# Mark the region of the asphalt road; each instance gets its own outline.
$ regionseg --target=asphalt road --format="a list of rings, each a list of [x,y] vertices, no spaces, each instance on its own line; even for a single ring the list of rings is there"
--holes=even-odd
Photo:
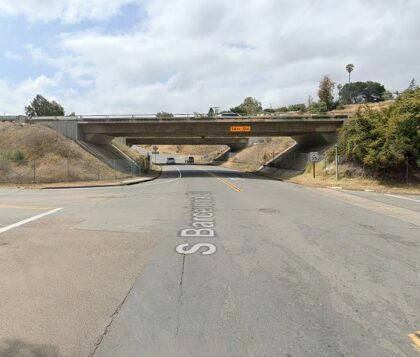
[[[78,227],[82,229],[137,233],[151,233],[159,237],[159,241],[144,269],[115,313],[92,351],[95,357],[143,356],[417,356],[414,333],[420,329],[420,197],[308,188],[226,169],[220,167],[177,165],[165,166],[161,179],[139,185],[118,188],[78,189],[63,191],[42,191],[0,190],[0,203],[8,207],[8,213],[0,217],[0,230],[23,218],[21,211],[12,208],[34,202],[38,205],[64,208],[50,216],[49,221],[67,216],[79,217]]]

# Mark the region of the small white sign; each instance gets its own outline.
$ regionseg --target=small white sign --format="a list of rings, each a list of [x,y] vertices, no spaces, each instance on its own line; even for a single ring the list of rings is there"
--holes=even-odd
[[[319,153],[317,152],[310,152],[309,157],[309,161],[312,162],[318,162],[319,160]]]

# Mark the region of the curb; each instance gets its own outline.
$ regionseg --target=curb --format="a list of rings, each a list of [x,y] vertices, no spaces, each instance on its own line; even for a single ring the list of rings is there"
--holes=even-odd
[[[245,171],[245,172],[259,176],[260,176],[276,180],[281,181],[285,181],[284,179],[278,178],[261,172],[255,171]]]
[[[40,189],[45,190],[63,189],[82,188],[96,188],[113,187],[130,186],[142,183],[153,181],[157,179],[161,176],[162,172],[162,171],[161,167],[157,175],[153,177],[142,179],[127,181],[123,181],[111,183],[92,185],[85,185],[67,186],[63,185],[59,186],[43,187]]]

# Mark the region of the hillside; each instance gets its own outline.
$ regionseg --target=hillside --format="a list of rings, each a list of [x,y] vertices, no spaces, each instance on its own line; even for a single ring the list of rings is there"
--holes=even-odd
[[[19,124],[8,122],[0,123],[0,183],[18,183],[76,181],[107,179],[114,178],[115,172],[95,157],[84,150],[78,144],[59,133],[45,126],[29,124]]]
[[[379,109],[387,108],[395,102],[394,100],[389,100],[387,101],[373,103],[355,104],[345,105],[343,109],[338,109],[330,111],[329,113],[332,114],[336,115],[341,114],[354,114],[358,111],[360,107],[366,105],[371,108],[381,110]]]

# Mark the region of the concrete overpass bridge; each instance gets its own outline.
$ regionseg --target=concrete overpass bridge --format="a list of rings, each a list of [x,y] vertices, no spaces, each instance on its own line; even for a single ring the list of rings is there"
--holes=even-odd
[[[29,122],[43,124],[61,132],[65,135],[76,140],[99,144],[109,143],[114,137],[125,138],[127,144],[201,144],[213,145],[224,144],[236,148],[246,146],[250,137],[268,137],[289,136],[304,145],[322,141],[327,142],[333,142],[338,128],[342,126],[348,116],[308,115],[286,115],[274,117],[270,116],[264,117],[197,117],[185,115],[180,115],[168,118],[157,118],[153,116],[136,116],[88,116],[66,117],[39,117],[29,118]]]
[[[158,118],[154,115],[122,115],[118,116],[85,116],[63,117],[16,117],[14,121],[36,123],[48,126],[75,140],[87,150],[112,166],[112,163],[130,161],[128,157],[116,147],[110,143],[112,139],[119,138],[129,145],[137,144],[196,145],[202,144],[211,145],[228,145],[233,151],[246,147],[250,137],[271,137],[288,136],[293,138],[298,144],[269,164],[274,166],[290,169],[301,170],[305,162],[298,163],[295,158],[310,151],[321,151],[336,141],[337,131],[347,119],[347,115],[291,115],[269,116],[217,117],[200,117],[188,115],[175,115],[174,117]],[[132,164],[126,165],[122,164],[118,169],[123,171]],[[4,120],[14,120],[9,117]]]

